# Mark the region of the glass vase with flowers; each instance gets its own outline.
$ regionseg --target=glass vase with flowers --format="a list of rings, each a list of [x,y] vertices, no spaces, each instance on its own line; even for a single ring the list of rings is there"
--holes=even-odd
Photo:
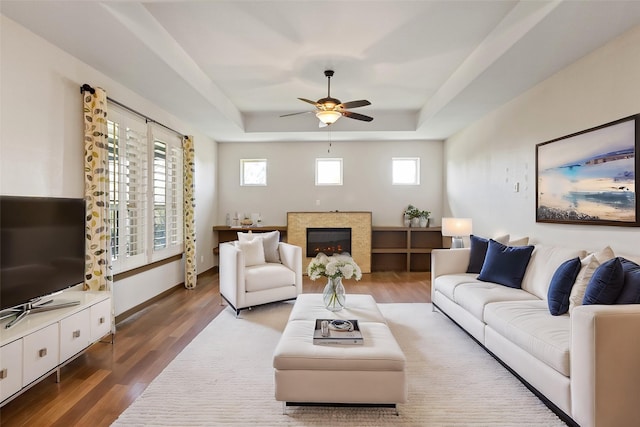
[[[307,273],[312,281],[327,276],[328,282],[323,291],[323,301],[326,308],[331,311],[338,311],[345,307],[346,299],[346,292],[341,279],[351,279],[360,280],[362,276],[361,269],[349,254],[345,252],[346,253],[336,254],[329,256],[323,253],[319,253],[316,257],[312,259],[307,269]]]

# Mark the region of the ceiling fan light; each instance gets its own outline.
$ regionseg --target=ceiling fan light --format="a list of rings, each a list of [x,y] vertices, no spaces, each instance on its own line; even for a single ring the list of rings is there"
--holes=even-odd
[[[328,125],[332,124],[338,120],[342,115],[340,112],[336,111],[329,110],[327,111],[319,111],[316,113],[316,117],[322,122]]]

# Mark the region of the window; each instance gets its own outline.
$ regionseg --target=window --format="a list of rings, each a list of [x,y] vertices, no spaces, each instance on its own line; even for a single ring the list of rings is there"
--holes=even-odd
[[[267,159],[241,159],[241,174],[240,178],[241,186],[267,186]]]
[[[420,185],[420,158],[392,158],[392,185]]]
[[[182,188],[182,156],[181,139],[174,134],[161,130],[132,114],[110,105],[108,126],[109,164],[109,186],[112,264],[114,273],[126,271],[183,252]]]
[[[152,128],[153,152],[152,160],[153,168],[153,186],[152,190],[153,208],[153,236],[152,245],[153,251],[150,261],[154,261],[183,252],[183,208],[182,177],[183,163],[181,141],[177,136],[160,129]]]
[[[343,177],[342,158],[318,158],[316,161],[316,185],[342,185]]]
[[[135,117],[128,117],[115,109],[109,112],[108,129],[109,163],[109,212],[111,227],[111,242],[112,260],[114,272],[123,271],[144,264],[146,260],[147,200],[148,179],[147,174],[147,125]]]

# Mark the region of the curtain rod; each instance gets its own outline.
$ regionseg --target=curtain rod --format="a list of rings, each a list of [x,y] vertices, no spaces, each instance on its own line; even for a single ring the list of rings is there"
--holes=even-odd
[[[121,107],[145,119],[146,123],[150,122],[158,125],[176,134],[182,138],[186,137],[184,134],[173,129],[133,109],[107,96],[108,101]],[[91,93],[91,94],[95,94],[95,89],[86,83],[81,86],[81,93],[87,91]]]

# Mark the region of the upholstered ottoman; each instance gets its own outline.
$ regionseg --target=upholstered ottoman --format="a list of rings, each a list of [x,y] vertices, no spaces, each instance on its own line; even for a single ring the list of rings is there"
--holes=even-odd
[[[298,297],[281,338],[274,352],[273,364],[275,371],[275,399],[288,405],[314,404],[367,404],[395,407],[397,403],[405,403],[407,396],[407,385],[405,373],[406,359],[371,295],[347,295],[347,308],[335,313],[330,312],[323,307],[321,294],[303,294]],[[314,324],[317,318],[357,319],[363,336],[363,345],[313,345]]]

